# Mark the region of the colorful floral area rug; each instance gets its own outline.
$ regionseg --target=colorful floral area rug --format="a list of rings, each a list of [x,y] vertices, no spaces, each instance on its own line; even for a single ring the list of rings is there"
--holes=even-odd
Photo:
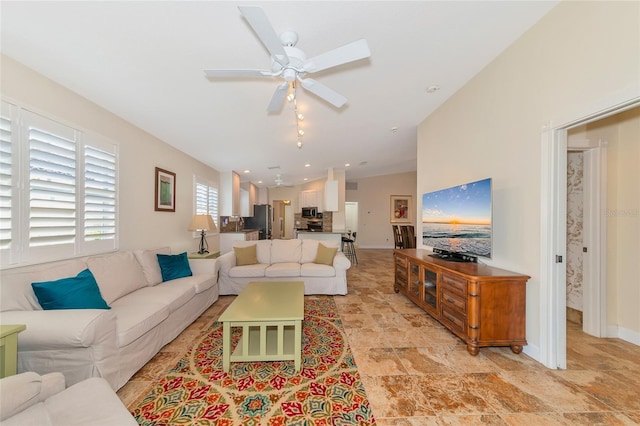
[[[296,374],[293,361],[251,362],[231,363],[230,371],[226,374],[222,368],[222,324],[216,321],[208,331],[199,338],[173,369],[168,372],[139,403],[131,412],[140,425],[180,425],[185,424],[210,425],[374,425],[375,421],[340,320],[332,298],[305,298],[305,314],[303,325],[302,368]],[[234,342],[239,341],[239,329],[232,334]]]

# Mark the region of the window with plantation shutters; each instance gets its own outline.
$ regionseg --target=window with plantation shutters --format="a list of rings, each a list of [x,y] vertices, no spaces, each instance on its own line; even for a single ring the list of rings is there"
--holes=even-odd
[[[84,156],[85,160],[84,176],[85,180],[84,195],[84,241],[110,240],[116,238],[116,176],[115,171],[116,155],[90,146],[85,146]]]
[[[114,143],[55,120],[3,102],[0,123],[0,153],[0,195],[2,203],[0,210],[2,242],[0,248],[2,266],[14,266],[30,263],[36,263],[117,250],[117,147]]]
[[[43,119],[32,119],[27,128],[29,148],[29,220],[28,247],[35,247],[74,244],[76,233],[76,184],[77,180],[76,161],[76,136],[74,130],[56,123],[45,123]]]
[[[17,132],[14,132],[16,107],[3,101],[0,106],[0,251],[4,259],[8,254],[12,244],[13,235],[12,228],[12,190],[13,186],[12,177],[12,167],[14,155],[13,142]]]
[[[196,178],[195,189],[195,214],[210,214],[218,227],[218,189],[206,181]]]

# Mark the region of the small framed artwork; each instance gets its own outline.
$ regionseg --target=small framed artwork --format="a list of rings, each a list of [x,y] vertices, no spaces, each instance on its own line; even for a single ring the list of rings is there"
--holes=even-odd
[[[390,223],[412,223],[412,213],[413,209],[412,204],[412,195],[391,195],[390,208]]]
[[[175,212],[176,181],[176,174],[172,172],[156,167],[155,170],[155,211]]]

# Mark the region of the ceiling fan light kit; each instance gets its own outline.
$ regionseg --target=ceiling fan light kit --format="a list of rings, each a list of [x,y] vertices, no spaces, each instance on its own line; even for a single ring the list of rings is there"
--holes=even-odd
[[[222,69],[214,70],[205,70],[206,77],[210,79],[234,77],[279,77],[284,79],[285,83],[278,85],[267,108],[268,112],[277,112],[281,107],[289,84],[294,85],[297,81],[305,89],[338,108],[342,107],[346,103],[347,98],[319,82],[310,78],[302,78],[307,74],[324,70],[369,57],[370,51],[367,42],[363,39],[343,46],[309,59],[301,49],[294,47],[298,40],[298,34],[292,31],[283,32],[279,38],[262,8],[255,6],[238,6],[240,11],[271,55],[271,70]]]

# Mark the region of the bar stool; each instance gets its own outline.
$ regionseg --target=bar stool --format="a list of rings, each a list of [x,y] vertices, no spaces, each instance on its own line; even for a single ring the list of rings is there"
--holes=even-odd
[[[346,257],[353,263],[358,264],[357,256],[355,246],[356,234],[358,233],[353,232],[351,237],[342,236],[342,241],[343,251]]]

